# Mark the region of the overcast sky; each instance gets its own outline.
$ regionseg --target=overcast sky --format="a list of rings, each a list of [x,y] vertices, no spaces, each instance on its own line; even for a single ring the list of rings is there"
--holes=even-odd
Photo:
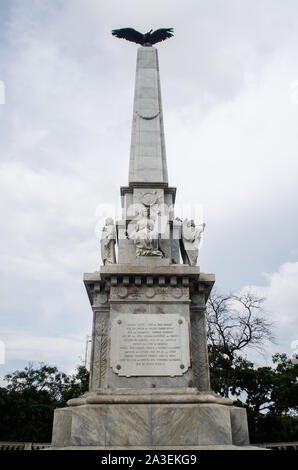
[[[42,361],[56,365],[66,372],[72,371],[84,356],[86,335],[91,333],[92,313],[82,280],[84,272],[94,272],[100,265],[98,233],[103,213],[113,212],[120,204],[119,187],[127,184],[137,45],[112,37],[111,29],[130,26],[144,32],[162,27],[175,27],[175,37],[158,45],[170,186],[177,186],[177,216],[184,205],[201,205],[206,226],[199,262],[202,272],[215,273],[218,291],[228,293],[250,286],[267,299],[268,318],[276,322],[275,334],[278,344],[268,345],[264,357],[250,352],[247,356],[259,365],[267,363],[275,352],[293,353],[296,340],[298,348],[297,316],[298,296],[298,154],[297,120],[298,116],[298,4],[296,0],[108,0],[1,0],[0,17],[0,80],[5,89],[5,104],[0,105],[1,134],[0,145],[1,232],[0,339],[5,345],[5,364],[0,367],[0,375],[33,361]]]

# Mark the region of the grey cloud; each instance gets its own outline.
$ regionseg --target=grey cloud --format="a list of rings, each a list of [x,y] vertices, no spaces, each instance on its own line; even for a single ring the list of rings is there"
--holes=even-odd
[[[2,324],[25,334],[44,337],[46,329],[50,335],[67,338],[91,331],[91,315],[82,280],[82,271],[94,271],[99,265],[98,241],[95,235],[97,206],[101,203],[119,204],[119,185],[127,185],[136,49],[135,45],[114,39],[109,32],[115,27],[131,26],[141,30],[171,25],[176,29],[175,38],[159,46],[162,91],[170,183],[177,186],[177,203],[203,204],[206,229],[204,244],[200,253],[201,270],[215,272],[218,283],[224,290],[238,289],[247,284],[265,284],[261,272],[277,272],[283,262],[292,261],[297,239],[297,224],[293,215],[297,213],[297,104],[291,101],[291,82],[298,79],[296,55],[298,6],[294,1],[263,1],[252,3],[248,1],[189,1],[167,0],[162,2],[116,1],[74,0],[26,3],[14,0],[6,17],[5,36],[0,48],[7,93],[7,104],[0,107],[1,131],[1,218],[3,222],[1,240],[2,259],[1,274],[3,278],[1,300]],[[56,360],[63,365],[61,354]]]

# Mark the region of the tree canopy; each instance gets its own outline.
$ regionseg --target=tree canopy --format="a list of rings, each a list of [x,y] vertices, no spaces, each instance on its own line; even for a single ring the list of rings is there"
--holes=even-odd
[[[294,441],[298,439],[298,385],[297,381],[298,371],[298,365],[293,364],[286,354],[275,354],[272,358],[272,366],[255,367],[253,363],[240,356],[235,356],[233,364],[230,368],[229,394],[235,400],[234,405],[247,408],[249,431],[251,442],[263,442]],[[227,358],[210,345],[210,366],[211,386],[214,391],[221,394],[225,389],[226,367]]]
[[[53,413],[55,408],[65,406],[68,399],[79,396],[85,392],[88,388],[88,371],[82,366],[78,366],[75,374],[69,375],[59,371],[57,367],[41,364],[37,367],[30,363],[24,370],[16,371],[11,374],[7,374],[4,378],[7,383],[6,387],[0,387],[0,440],[5,441],[38,442],[50,442],[51,438],[53,418]]]

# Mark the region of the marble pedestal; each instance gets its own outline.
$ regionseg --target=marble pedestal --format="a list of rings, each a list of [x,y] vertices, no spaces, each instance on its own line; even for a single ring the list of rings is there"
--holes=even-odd
[[[213,275],[201,273],[199,267],[179,266],[139,266],[113,265],[102,268],[100,273],[85,274],[85,283],[94,314],[93,325],[93,344],[91,358],[89,391],[80,397],[69,400],[67,408],[55,410],[52,443],[53,448],[99,448],[106,449],[121,448],[126,449],[143,448],[147,449],[166,448],[201,448],[205,446],[249,446],[246,410],[232,406],[232,401],[216,395],[210,388],[210,383],[205,318],[206,301],[214,281]],[[123,367],[118,370],[113,361],[114,353],[120,343],[114,339],[115,329],[127,319],[149,318],[151,323],[159,316],[165,317],[172,326],[171,318],[188,328],[184,333],[190,360],[179,366],[174,374],[168,372],[166,360],[161,375],[158,367],[146,376],[145,372],[138,375],[121,375]]]
[[[199,448],[203,446],[230,446],[249,446],[249,441],[245,409],[214,403],[151,403],[127,403],[125,404],[87,404],[55,410],[53,431],[52,448],[85,447],[95,447],[105,449],[121,448],[128,449],[139,448],[152,449],[169,447],[170,448]]]

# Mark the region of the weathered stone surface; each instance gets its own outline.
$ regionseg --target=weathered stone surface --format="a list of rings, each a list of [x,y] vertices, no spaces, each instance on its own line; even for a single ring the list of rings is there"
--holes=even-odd
[[[109,311],[103,307],[101,309],[96,306],[96,308],[94,312],[93,329],[92,345],[90,367],[91,372],[90,377],[89,386],[91,390],[105,386],[108,364],[108,345],[109,339],[108,335],[109,317]]]
[[[44,450],[91,450],[95,451],[104,450],[164,450],[177,450],[175,451],[186,450],[191,451],[191,450],[224,451],[255,451],[253,450],[262,451],[266,451],[270,449],[268,449],[256,446],[246,446],[224,445],[217,445],[195,446],[161,446],[157,445],[153,446],[133,446],[129,447],[125,446],[80,446],[58,447],[49,447]]]
[[[198,444],[198,436],[197,415],[195,407],[186,405],[161,405],[152,409],[152,427],[154,430],[152,437],[151,445],[194,445]]]
[[[115,245],[116,241],[116,235],[114,222],[112,218],[107,218],[105,224],[102,231],[101,240],[101,252],[102,260],[103,264],[112,264],[116,263]]]
[[[164,183],[168,182],[166,159],[161,98],[157,50],[153,47],[140,47],[138,50],[133,118],[129,178],[129,183],[141,182]]]
[[[192,302],[190,307],[191,339],[193,366],[194,385],[200,390],[210,390],[210,383],[209,362],[207,345],[206,326],[206,314],[204,292],[200,294],[198,293],[192,295]]]
[[[208,281],[213,283],[215,282],[215,278],[213,274],[208,274],[200,273],[200,269],[199,266],[178,265],[162,266],[154,266],[153,269],[146,265],[142,265],[136,266],[132,264],[117,264],[113,265],[108,265],[100,267],[100,272],[91,273],[87,273],[83,276],[85,281],[93,281],[103,279],[108,276],[115,274],[122,275],[138,274],[151,275],[149,274],[169,276],[173,275],[182,276],[182,275],[191,277],[200,275],[202,281]]]
[[[150,417],[151,411],[150,407],[143,405],[139,406],[131,405],[110,406],[107,415],[107,422],[106,445],[112,445],[135,446],[150,445],[151,439],[151,421]]]
[[[69,408],[72,410],[72,417],[71,432],[70,445],[78,446],[91,445],[101,446],[106,445],[106,427],[107,423],[106,416],[108,411],[108,407],[102,406],[83,405],[81,406]]]
[[[178,314],[189,324],[189,303],[177,303],[171,293],[166,290],[164,293],[164,299],[157,302],[154,301],[155,297],[151,299],[146,297],[143,292],[139,298],[138,293],[135,294],[137,298],[133,301],[119,302],[111,302],[110,317],[111,322],[117,321],[123,315],[156,315],[161,315]],[[108,371],[107,383],[113,388],[134,388],[138,389],[143,388],[187,387],[193,381],[192,368],[190,367],[180,376],[172,377],[164,375],[140,376],[134,376],[130,377],[122,376],[118,376],[110,367]],[[164,290],[164,287],[154,286],[158,290]],[[145,290],[148,289],[146,285]]]
[[[67,402],[68,406],[77,406],[85,404],[113,404],[117,403],[122,404],[127,404],[131,403],[138,404],[174,404],[178,403],[182,404],[197,403],[219,403],[219,397],[212,392],[208,393],[200,392],[195,388],[140,388],[130,389],[126,388],[108,389],[104,388],[95,390],[91,392],[86,392],[82,397],[78,398],[72,399]]]
[[[245,446],[249,445],[249,438],[247,418],[246,409],[238,407],[231,407],[230,410],[232,437],[233,444],[239,446]]]
[[[53,447],[76,446],[123,446],[128,449],[137,446],[153,447],[158,446],[208,446],[212,441],[212,445],[227,446],[236,445],[247,446],[248,442],[244,428],[245,410],[235,408],[214,403],[198,404],[191,403],[181,404],[169,403],[167,404],[93,404],[69,407],[65,415],[63,410],[56,411],[54,424],[53,441]]]
[[[197,422],[199,435],[198,444],[201,445],[207,445],[212,442],[213,445],[218,444],[232,444],[232,434],[230,416],[230,407],[222,406],[223,405],[204,404],[197,408],[197,415],[198,417]]]
[[[72,408],[61,408],[55,410],[54,415],[53,429],[52,440],[52,446],[66,446],[70,445],[71,432],[72,414]]]
[[[184,374],[190,366],[190,356],[189,331],[188,322],[181,316],[175,313],[169,314],[137,314],[128,314],[120,315],[113,320],[110,333],[111,341],[111,366],[117,375],[129,377],[136,376],[180,376]]]
[[[204,307],[206,295],[213,284],[213,279],[201,273],[198,267],[182,266],[170,266],[163,268],[137,269],[133,270],[122,265],[110,265],[102,268],[103,272],[88,276],[87,288],[94,312],[93,339],[93,345],[91,357],[90,385],[92,390],[104,387],[120,388],[169,387],[185,387],[195,385],[201,390],[209,390],[209,370],[206,343],[206,336],[204,318],[204,312],[198,316],[199,322],[193,321],[196,315],[190,313],[197,304],[195,300],[193,308],[193,288],[190,290],[190,282],[200,282],[201,276],[204,280],[201,297]],[[146,377],[147,374],[129,377],[119,374],[110,367],[111,325],[119,315],[132,315],[151,315],[155,314],[159,315],[178,314],[186,321],[190,328],[192,362],[181,377],[167,377],[156,374]],[[97,300],[101,296],[108,297],[107,303],[101,303]]]

